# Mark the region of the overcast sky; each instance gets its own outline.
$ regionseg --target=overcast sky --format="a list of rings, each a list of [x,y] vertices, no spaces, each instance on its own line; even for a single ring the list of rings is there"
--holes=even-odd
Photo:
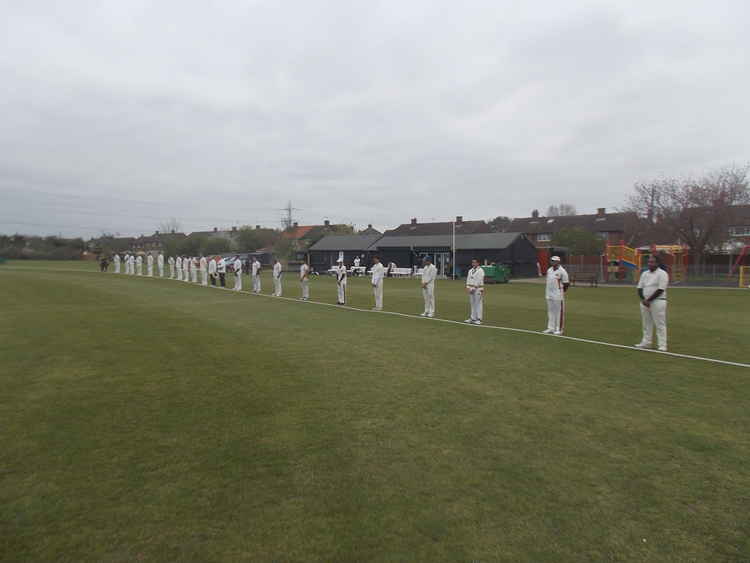
[[[748,0],[567,2],[310,0],[300,1],[22,1],[0,0],[0,232],[95,236],[104,231],[130,235],[149,234],[173,216],[187,232],[240,224],[279,226],[282,208],[291,199],[301,225],[332,221],[391,228],[416,216],[425,221],[451,218],[486,219],[499,215],[525,216],[552,203],[571,202],[581,213],[621,206],[634,182],[663,174],[688,174],[750,160],[750,41]]]

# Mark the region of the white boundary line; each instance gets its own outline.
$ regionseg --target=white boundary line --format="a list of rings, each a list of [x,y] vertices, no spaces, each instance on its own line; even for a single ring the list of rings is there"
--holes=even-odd
[[[237,291],[231,288],[208,285],[204,287],[201,283],[183,282],[193,286],[213,288],[252,296],[325,306],[340,309],[360,312],[403,317],[412,319],[447,323],[467,327],[499,330],[585,343],[622,349],[634,352],[644,352],[679,358],[744,368],[750,368],[750,364],[694,355],[660,351],[653,349],[636,348],[631,346],[590,339],[560,335],[556,336],[544,334],[533,330],[495,325],[474,325],[449,319],[423,317],[419,315],[403,313],[392,311],[375,311],[344,305],[309,300],[305,301],[298,298],[280,297],[262,293],[258,294],[243,290]],[[131,277],[146,279],[181,281],[169,277],[126,275],[128,274],[116,274],[125,278]],[[68,269],[68,271],[84,272],[97,274],[102,273],[85,270]],[[30,271],[36,268],[25,268]]]

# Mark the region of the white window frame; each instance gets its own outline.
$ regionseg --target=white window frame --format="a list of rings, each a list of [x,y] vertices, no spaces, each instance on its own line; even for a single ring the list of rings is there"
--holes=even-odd
[[[739,237],[750,236],[750,226],[733,226],[729,228],[729,232],[730,236],[735,236]]]
[[[551,242],[552,238],[552,233],[538,233],[537,236],[537,241],[540,242]]]

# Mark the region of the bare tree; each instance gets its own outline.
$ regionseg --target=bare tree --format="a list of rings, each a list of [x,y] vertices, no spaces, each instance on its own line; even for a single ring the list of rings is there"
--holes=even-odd
[[[175,218],[173,217],[161,222],[158,227],[159,232],[164,233],[181,232],[182,228],[180,222]]]
[[[558,205],[550,205],[547,209],[546,217],[573,216],[577,214],[576,206],[566,203],[561,203]]]
[[[675,240],[688,245],[695,256],[696,263],[701,263],[707,249],[719,246],[726,242],[728,235],[727,227],[732,206],[750,202],[750,193],[748,181],[749,165],[739,167],[733,166],[722,168],[697,179],[668,177],[635,184],[634,193],[630,196],[628,210],[634,211],[644,218],[649,225],[657,225],[671,233]]]

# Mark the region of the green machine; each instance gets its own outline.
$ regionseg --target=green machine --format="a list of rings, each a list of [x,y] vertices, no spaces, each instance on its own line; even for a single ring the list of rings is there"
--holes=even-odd
[[[509,283],[510,274],[510,270],[507,266],[501,265],[484,265],[486,266],[481,266],[485,274],[485,283]]]

